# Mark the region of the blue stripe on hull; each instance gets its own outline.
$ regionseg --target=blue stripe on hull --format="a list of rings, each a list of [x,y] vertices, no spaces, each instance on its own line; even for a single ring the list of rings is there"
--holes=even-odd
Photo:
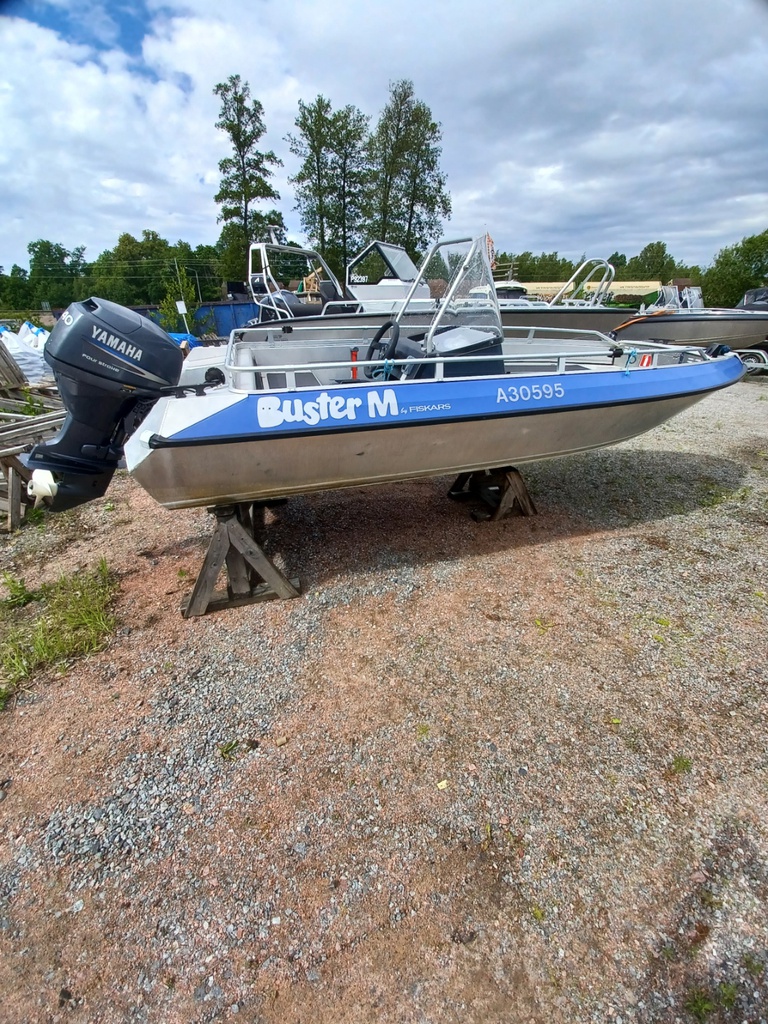
[[[574,372],[559,375],[537,374],[524,377],[498,377],[335,387],[287,392],[249,394],[232,406],[206,415],[206,397],[191,397],[167,400],[199,403],[200,418],[169,437],[154,437],[149,444],[152,448],[183,444],[193,445],[354,430],[502,417],[660,400],[671,397],[706,393],[735,383],[745,372],[741,361],[735,356],[723,360],[626,371]]]

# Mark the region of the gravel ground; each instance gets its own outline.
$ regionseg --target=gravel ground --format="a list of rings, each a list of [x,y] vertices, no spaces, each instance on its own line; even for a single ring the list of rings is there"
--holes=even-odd
[[[204,511],[164,512],[123,476],[100,501],[1,539],[0,567],[34,586],[105,558],[121,577],[117,633],[106,651],[41,677],[0,720],[0,1018],[6,1022],[351,1022],[557,1024],[768,1021],[768,809],[766,733],[768,618],[768,377],[754,377],[715,395],[653,433],[613,448],[523,469],[539,515],[480,525],[445,495],[450,481],[436,480],[297,498],[270,515],[269,544],[290,575],[303,578],[303,597],[183,620],[178,605],[202,559],[212,523]]]

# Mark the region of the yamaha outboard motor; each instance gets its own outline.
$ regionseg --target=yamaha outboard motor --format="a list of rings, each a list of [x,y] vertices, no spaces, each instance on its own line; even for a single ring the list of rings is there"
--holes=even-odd
[[[61,430],[53,439],[37,445],[24,460],[33,473],[29,494],[53,497],[53,509],[67,509],[103,495],[123,454],[123,442],[134,431],[164,389],[177,385],[184,357],[178,345],[156,324],[128,308],[97,298],[71,304],[53,328],[43,354],[53,371],[67,415]]]

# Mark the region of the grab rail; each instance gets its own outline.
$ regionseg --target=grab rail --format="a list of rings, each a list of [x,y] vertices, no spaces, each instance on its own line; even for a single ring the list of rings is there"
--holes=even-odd
[[[549,302],[550,306],[556,305],[567,293],[570,286],[574,286],[573,291],[574,297],[581,291],[586,291],[586,285],[599,270],[603,269],[603,275],[593,294],[586,299],[585,305],[597,305],[601,303],[603,298],[607,293],[615,277],[615,268],[607,261],[600,258],[591,258],[583,262],[574,272],[569,279]],[[586,274],[583,279],[579,279],[580,274]],[[586,273],[588,267],[592,268]]]
[[[225,362],[225,369],[229,372],[233,391],[249,393],[257,391],[314,390],[325,385],[318,381],[305,385],[296,385],[295,376],[302,373],[313,373],[317,370],[338,370],[357,371],[372,366],[388,374],[395,370],[425,365],[435,365],[435,381],[443,380],[445,363],[455,364],[503,361],[506,373],[513,373],[506,367],[517,367],[520,373],[523,367],[535,364],[537,374],[547,373],[552,375],[583,372],[583,365],[578,365],[590,360],[600,360],[602,365],[624,372],[645,370],[659,365],[659,357],[667,355],[672,363],[702,362],[712,359],[699,349],[691,348],[671,349],[667,346],[648,344],[639,349],[615,346],[612,351],[604,349],[591,351],[509,353],[482,355],[478,354],[462,356],[428,355],[387,360],[378,359],[366,360],[351,359],[281,364]],[[335,385],[373,385],[390,382],[399,384],[424,383],[424,379],[389,377],[382,380],[370,378],[335,381]],[[255,386],[256,374],[286,374],[286,387],[259,388]],[[254,387],[243,386],[245,377],[254,377]],[[616,365],[617,360],[625,358],[627,362]]]

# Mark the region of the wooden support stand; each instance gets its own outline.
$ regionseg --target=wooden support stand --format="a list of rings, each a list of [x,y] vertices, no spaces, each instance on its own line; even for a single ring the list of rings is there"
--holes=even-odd
[[[18,458],[16,453],[10,454],[6,451],[0,453],[0,472],[2,476],[0,480],[0,512],[5,513],[6,519],[6,528],[10,533],[20,528],[25,508],[23,499],[26,493],[26,483],[30,475]]]
[[[500,467],[502,468],[463,473],[458,476],[449,492],[449,497],[455,500],[480,500],[488,507],[473,510],[472,517],[477,521],[497,521],[512,513],[528,516],[537,514],[536,507],[518,470],[513,467]]]
[[[288,580],[266,555],[256,540],[256,529],[263,526],[264,505],[239,504],[215,507],[208,510],[217,518],[216,526],[198,578],[192,591],[182,603],[182,613],[185,618],[205,614],[209,612],[275,598],[294,598],[300,596],[300,583],[298,579]],[[215,591],[216,581],[225,562],[227,570],[227,594]]]

